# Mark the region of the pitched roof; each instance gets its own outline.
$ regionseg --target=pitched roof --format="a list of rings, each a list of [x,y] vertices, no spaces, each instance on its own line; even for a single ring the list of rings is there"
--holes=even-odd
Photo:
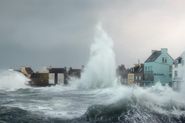
[[[145,61],[145,63],[148,62],[153,62],[161,55],[161,51],[154,51],[150,57]]]
[[[66,72],[66,68],[49,68],[48,71],[49,69],[49,73],[65,73]]]
[[[141,65],[135,65],[134,67],[130,68],[129,72],[132,73],[142,73],[144,70],[144,64],[139,64]]]
[[[179,57],[174,60],[174,64],[180,64],[182,61],[182,57]]]

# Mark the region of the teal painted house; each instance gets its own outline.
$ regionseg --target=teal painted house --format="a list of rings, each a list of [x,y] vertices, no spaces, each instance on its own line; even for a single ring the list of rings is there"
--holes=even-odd
[[[168,50],[167,48],[163,48],[159,51],[155,50],[153,50],[151,56],[145,61],[144,66],[144,84],[145,86],[150,85],[152,85],[156,83],[157,82],[161,82],[162,85],[168,84],[172,84],[172,69],[173,61],[174,61],[172,57],[168,54]]]

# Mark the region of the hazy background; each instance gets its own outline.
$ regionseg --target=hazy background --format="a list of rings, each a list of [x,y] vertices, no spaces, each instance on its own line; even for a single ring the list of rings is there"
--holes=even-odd
[[[185,49],[185,0],[0,0],[0,68],[16,68],[25,65],[31,66],[37,68],[44,66],[53,66],[57,67],[70,66],[78,68],[87,63],[89,52],[89,48],[92,43],[96,24],[101,20],[105,29],[114,41],[114,47],[116,55],[117,64],[124,64],[128,67],[137,62],[139,58],[142,63],[150,55],[152,49],[159,49],[162,47],[168,48],[170,54],[174,58],[178,57]]]

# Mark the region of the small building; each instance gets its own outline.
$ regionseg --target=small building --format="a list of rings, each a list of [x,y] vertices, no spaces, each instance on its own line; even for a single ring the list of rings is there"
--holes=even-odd
[[[163,48],[159,51],[156,50],[152,50],[152,53],[145,62],[144,65],[144,85],[152,85],[156,83],[157,82],[161,82],[162,85],[168,84],[171,85],[172,81],[172,72],[173,58],[168,54],[168,50],[167,48]]]
[[[173,64],[172,70],[172,74],[173,88],[177,90],[181,89],[180,88],[180,86],[183,81],[184,74],[185,70],[184,67],[185,67],[184,63],[185,59],[185,51],[180,57],[176,58]]]
[[[131,84],[135,84],[141,86],[145,85],[143,84],[144,74],[144,64],[135,64],[135,66],[131,68],[130,69],[128,75],[128,84],[130,85]]]
[[[29,67],[23,67],[19,70],[18,71],[20,72],[26,76],[26,77],[30,79],[29,85],[30,84],[32,86],[47,86],[59,84],[68,84],[68,81],[69,77],[74,77],[79,78],[81,77],[81,73],[83,69],[82,70],[80,69],[75,69],[71,68],[68,70],[65,68],[54,68],[50,67],[48,68],[44,68],[40,71],[39,72],[35,72]]]
[[[81,74],[82,70],[80,69],[74,69],[71,67],[70,66],[68,73],[68,77],[72,77],[79,78],[81,77]]]
[[[49,78],[49,84],[67,84],[67,72],[66,68],[48,68]]]
[[[134,84],[134,73],[129,71],[128,76],[128,85]]]
[[[49,74],[47,73],[37,73],[39,72],[34,73],[34,71],[30,68],[32,67],[21,67],[19,72],[20,72],[26,76],[26,77],[30,79],[29,84],[32,86],[48,86],[49,84],[49,79],[48,81],[49,77]]]
[[[31,81],[28,83],[32,86],[40,86],[44,87],[45,86],[49,86],[50,85],[49,82],[49,74],[47,73],[35,73],[31,74],[31,78],[30,76]]]

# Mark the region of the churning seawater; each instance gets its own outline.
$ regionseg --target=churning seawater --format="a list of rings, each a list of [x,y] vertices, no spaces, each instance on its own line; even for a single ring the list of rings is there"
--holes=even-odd
[[[164,87],[159,84],[150,88],[131,87],[119,86],[110,88],[94,89],[84,89],[84,90],[66,86],[66,87],[60,85],[51,87],[35,88],[25,88],[13,90],[0,90],[0,122],[17,123],[22,122],[26,122],[30,123],[35,122],[63,122],[84,123],[89,122],[112,123],[112,122],[119,123],[173,123],[185,123],[185,102],[184,95],[180,93],[174,91],[169,87]]]
[[[115,73],[116,67],[115,56],[113,50],[113,42],[109,36],[105,33],[100,24],[97,27],[97,31],[95,37],[95,41],[91,48],[89,61],[86,66],[82,75],[81,79],[71,80],[67,86],[61,85],[46,87],[42,87],[38,88],[34,87],[29,87],[27,84],[28,79],[19,73],[11,70],[6,70],[0,71],[0,123],[51,123],[185,123],[185,98],[184,91],[177,92],[172,90],[170,87],[157,84],[155,86],[147,88],[142,88],[137,86],[127,87],[129,86],[120,85]]]

